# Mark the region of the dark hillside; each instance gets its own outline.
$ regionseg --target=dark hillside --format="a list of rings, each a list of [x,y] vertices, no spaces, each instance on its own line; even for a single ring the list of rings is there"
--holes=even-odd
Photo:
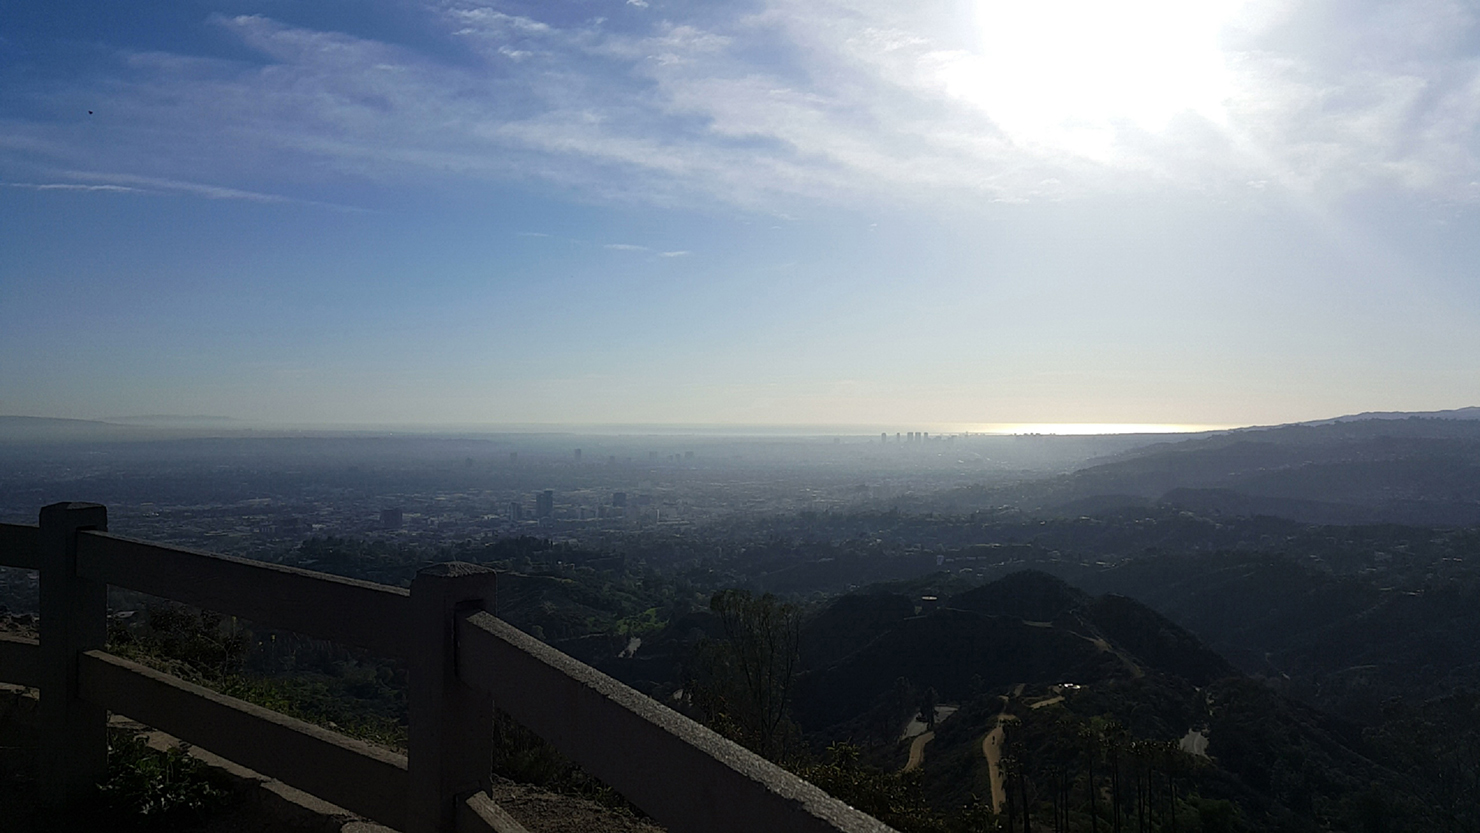
[[[815,731],[852,720],[875,705],[903,680],[916,689],[934,688],[943,700],[962,700],[978,692],[1016,684],[1047,685],[1060,683],[1099,684],[1153,671],[1177,675],[1199,686],[1235,670],[1179,626],[1132,599],[1112,596],[1095,599],[1042,571],[1021,571],[949,598],[944,609],[913,617],[911,600],[899,595],[863,594],[838,598],[802,635],[807,672],[799,683],[798,718],[804,728]]]
[[[1088,596],[1058,578],[1037,570],[1022,570],[976,588],[951,597],[949,603],[951,607],[996,616],[1005,616],[1038,622],[1052,622],[1084,608],[1088,601]]]
[[[1415,590],[1388,589],[1354,576],[1344,577],[1274,555],[1221,554],[1201,556],[1161,556],[1136,559],[1112,567],[1064,570],[1066,576],[1086,591],[1119,593],[1137,599],[1198,636],[1212,649],[1245,671],[1277,680],[1291,693],[1328,711],[1366,721],[1378,719],[1382,703],[1392,698],[1421,698],[1448,691],[1457,685],[1480,685],[1480,587],[1462,579]]]
[[[911,597],[895,593],[871,593],[841,596],[806,625],[801,640],[801,657],[804,668],[818,667],[847,657],[868,645],[909,617],[916,615],[915,602]]]
[[[1237,431],[1176,443],[1165,443],[1134,450],[1063,478],[1040,499],[1043,506],[1133,505],[1134,500],[1160,500],[1188,508],[1231,515],[1268,514],[1315,523],[1370,523],[1376,521],[1463,526],[1480,522],[1480,421],[1469,419],[1413,419],[1368,419]]]
[[[1127,652],[1149,668],[1184,679],[1198,686],[1206,685],[1217,679],[1238,674],[1237,670],[1222,657],[1202,644],[1190,633],[1143,604],[1125,596],[1107,594],[1091,601],[1088,612],[1090,619],[1110,643]]]
[[[943,608],[931,614],[905,619],[864,648],[834,663],[808,672],[799,681],[796,717],[804,729],[816,731],[856,718],[889,693],[900,677],[921,689],[932,686],[946,701],[966,697],[974,687],[999,688],[1021,682],[1054,683],[1069,680],[1103,680],[1129,674],[1120,659],[1079,635],[1062,629],[1024,624],[1020,619]]]

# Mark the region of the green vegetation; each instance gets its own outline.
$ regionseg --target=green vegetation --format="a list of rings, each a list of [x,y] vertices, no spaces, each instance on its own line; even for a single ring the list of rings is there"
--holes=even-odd
[[[794,761],[790,767],[794,772],[836,797],[905,833],[945,833],[956,830],[967,831],[994,830],[995,826],[982,826],[992,821],[989,810],[976,801],[955,818],[946,818],[936,813],[926,801],[919,771],[908,773],[890,772],[862,763],[862,749],[854,744],[837,743],[830,746],[820,760],[808,762]]]
[[[109,651],[248,702],[358,738],[393,748],[405,747],[404,669],[397,663],[373,660],[360,652],[278,631],[260,635],[228,617],[175,604],[153,605],[129,620],[113,619],[109,629]]]
[[[150,748],[142,737],[126,731],[112,730],[109,740],[107,781],[100,785],[101,808],[99,814],[112,830],[184,830],[202,825],[212,814],[228,807],[231,797],[229,784],[220,776],[188,754],[188,747],[177,747],[162,751]]]

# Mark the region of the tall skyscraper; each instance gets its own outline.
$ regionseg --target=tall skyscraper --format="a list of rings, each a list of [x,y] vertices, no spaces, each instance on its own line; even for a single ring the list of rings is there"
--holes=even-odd
[[[545,518],[553,516],[553,490],[544,490],[536,495],[536,505],[535,514],[536,518]]]

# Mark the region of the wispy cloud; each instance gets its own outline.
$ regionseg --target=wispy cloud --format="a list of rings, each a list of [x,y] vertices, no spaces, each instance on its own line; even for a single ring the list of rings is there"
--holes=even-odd
[[[131,174],[84,171],[68,171],[64,174],[70,178],[83,181],[76,184],[53,184],[41,187],[94,191],[119,191],[187,194],[213,200],[240,200],[263,203],[311,205],[340,211],[367,212],[364,208],[215,185]]]
[[[10,182],[4,184],[10,187],[44,191],[56,190],[61,191],[103,192],[136,192],[140,189],[120,185],[100,184],[60,183],[42,183]]]
[[[131,190],[148,190],[186,193],[211,199],[226,199],[270,203],[281,203],[298,201],[291,198],[278,195],[198,183],[121,173],[110,173],[73,171],[66,174],[75,179],[100,181],[114,184],[98,186],[82,186],[89,188],[110,189],[122,187]]]
[[[359,212],[367,210],[362,208],[213,185],[129,174],[76,171],[68,171],[63,174],[77,182],[6,182],[5,186],[42,191],[61,191],[156,194],[188,194],[214,200],[240,200],[265,203],[288,203],[312,205],[339,210]]]
[[[622,251],[644,252],[651,251],[649,247],[639,245],[622,243],[603,244],[603,248],[611,250]]]
[[[136,172],[91,182],[223,199],[313,202],[315,182],[364,181],[467,183],[535,179],[607,198],[728,203],[775,212],[798,200],[844,203],[1062,199],[1079,194],[1157,188],[1249,193],[1249,183],[1321,194],[1387,186],[1452,199],[1480,198],[1480,62],[1460,33],[1475,30],[1477,11],[1457,0],[1408,0],[1379,7],[1362,2],[1322,24],[1340,31],[1311,38],[1310,9],[1284,0],[1261,0],[1220,30],[1220,91],[1211,104],[1169,109],[1162,125],[1091,110],[1072,124],[983,87],[984,43],[975,23],[945,0],[903,5],[883,0],[770,0],[753,12],[694,11],[692,20],[570,21],[545,8],[521,16],[455,0],[422,7],[456,54],[285,24],[260,15],[216,18],[213,24],[262,56],[260,64],[149,53],[122,55],[123,70],[61,95],[81,102],[105,88],[118,119],[88,134],[42,120],[9,123],[0,158],[13,171],[46,159],[51,168],[92,166]],[[1098,68],[1087,64],[1070,69],[1089,78]],[[1073,91],[1072,74],[1055,91]]]
[[[659,253],[659,256],[667,258],[683,257],[688,256],[692,253],[684,250],[677,250],[675,251],[664,251]]]

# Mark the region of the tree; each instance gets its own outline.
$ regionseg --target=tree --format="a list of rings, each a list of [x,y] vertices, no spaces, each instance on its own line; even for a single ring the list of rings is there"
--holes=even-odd
[[[697,690],[695,701],[711,725],[772,760],[782,758],[793,732],[788,713],[799,662],[801,611],[795,604],[783,603],[768,593],[757,598],[745,590],[731,589],[713,595],[710,606],[722,624],[725,640],[705,646],[693,684]]]
[[[922,696],[919,704],[920,717],[929,731],[935,731],[936,713],[938,702],[938,695],[934,687],[927,687]]]

